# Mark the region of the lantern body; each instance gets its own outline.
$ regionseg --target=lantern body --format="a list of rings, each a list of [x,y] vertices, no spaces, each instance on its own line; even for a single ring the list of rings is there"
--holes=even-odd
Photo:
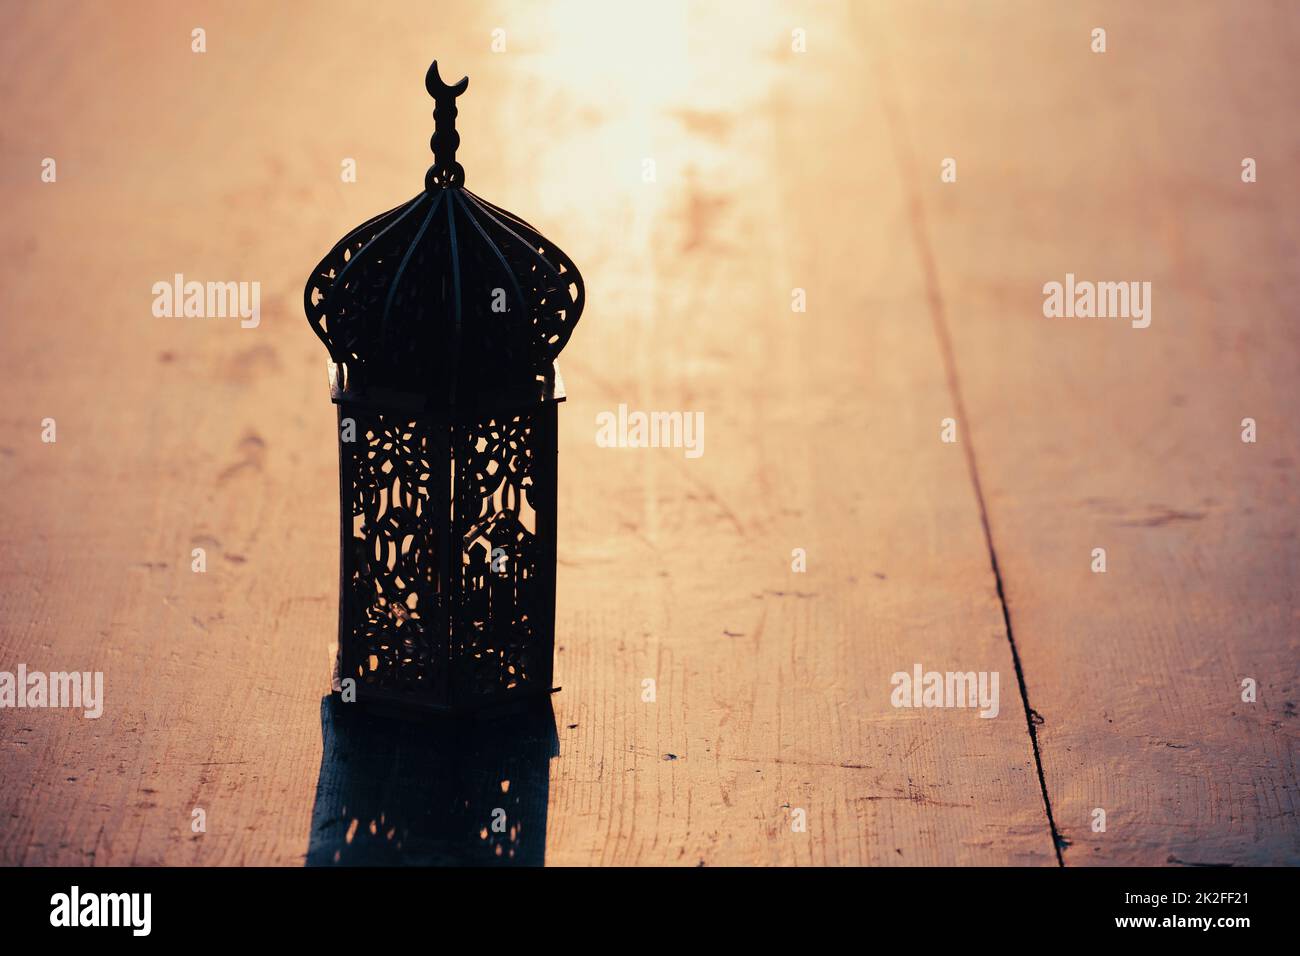
[[[435,103],[434,164],[425,174],[425,191],[345,233],[310,273],[303,293],[307,320],[330,354],[331,398],[338,405],[341,525],[341,594],[334,690],[344,700],[404,711],[449,712],[515,702],[551,693],[555,601],[557,405],[565,397],[555,364],[585,306],[584,282],[571,259],[527,222],[464,188],[464,170],[456,160],[455,99],[467,90],[467,78],[451,86],[440,79],[435,61],[425,79]]]
[[[551,693],[554,635],[556,519],[557,413],[564,392],[556,384],[543,399],[526,403],[502,402],[498,409],[425,409],[355,402],[335,386],[340,438],[341,583],[337,680],[354,679],[357,701],[433,711],[465,711]]]

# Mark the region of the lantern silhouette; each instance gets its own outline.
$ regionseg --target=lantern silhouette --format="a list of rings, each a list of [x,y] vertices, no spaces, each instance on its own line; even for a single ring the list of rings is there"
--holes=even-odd
[[[334,692],[346,699],[400,710],[463,711],[547,695],[552,689],[556,547],[557,406],[565,396],[555,363],[584,307],[584,283],[570,258],[527,223],[464,188],[464,170],[457,161],[456,100],[468,87],[468,77],[449,87],[432,63],[425,84],[434,101],[433,162],[420,195],[358,226],[340,240],[313,271],[305,290],[306,317],[329,351],[329,380],[340,428],[341,592]]]

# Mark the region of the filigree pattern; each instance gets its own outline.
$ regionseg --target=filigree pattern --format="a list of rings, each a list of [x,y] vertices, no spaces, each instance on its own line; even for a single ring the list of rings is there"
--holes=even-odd
[[[341,676],[354,678],[370,695],[445,707],[471,706],[480,700],[549,689],[553,637],[554,403],[527,411],[481,419],[444,419],[383,411],[340,411],[341,432],[349,415],[355,423],[356,441],[342,443],[341,476],[344,493],[344,597],[341,621]]]
[[[359,391],[374,387],[429,394],[442,404],[479,405],[506,391],[528,384],[551,365],[569,339],[586,300],[582,278],[569,258],[528,224],[462,188],[446,188],[423,194],[352,231],[320,262],[306,286],[305,305],[310,322],[336,362],[345,369],[348,388]]]

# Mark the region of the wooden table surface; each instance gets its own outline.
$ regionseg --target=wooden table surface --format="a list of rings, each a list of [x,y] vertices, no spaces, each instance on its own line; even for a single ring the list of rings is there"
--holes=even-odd
[[[1300,279],[1300,7],[1281,3],[896,3],[639,4],[383,3],[14,4],[0,10],[1,187],[8,227],[0,238],[0,669],[103,671],[106,701],[98,721],[63,710],[0,710],[0,864],[150,864],[500,861],[557,864],[1273,864],[1298,862],[1300,331],[1294,294]],[[556,683],[553,717],[539,723],[425,731],[337,715],[322,705],[337,614],[337,447],[322,350],[302,316],[301,289],[311,266],[352,226],[420,191],[432,124],[423,73],[435,55],[449,78],[471,75],[458,120],[468,187],[535,223],[580,265],[589,305],[562,360],[570,400],[561,409]],[[154,317],[151,286],[179,272],[188,279],[261,282],[261,323]],[[595,418],[618,407],[704,412],[705,451],[598,448]],[[923,669],[1000,674],[1000,714],[891,706],[891,674]],[[1043,284],[1065,278],[1151,282],[1151,321],[1043,317]],[[1257,160],[1258,182],[1242,183],[1242,158]],[[1107,52],[1091,52],[1093,27],[1107,29]],[[957,182],[940,181],[943,158],[957,159]],[[207,573],[191,572],[192,549],[206,549]],[[57,182],[41,182],[43,158],[57,160]]]

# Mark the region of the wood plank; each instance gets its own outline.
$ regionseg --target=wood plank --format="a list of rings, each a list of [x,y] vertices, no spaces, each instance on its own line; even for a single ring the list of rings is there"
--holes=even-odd
[[[937,297],[951,327],[959,378],[1031,704],[1038,711],[1046,781],[1068,864],[1279,864],[1300,861],[1296,779],[1297,603],[1300,431],[1295,414],[1300,335],[1294,320],[1300,148],[1294,116],[1300,14],[1285,6],[1083,4],[1058,16],[1026,3],[989,5],[914,4],[874,20],[872,52],[883,62],[881,97],[902,116],[898,134],[910,159],[900,171],[923,211],[921,228],[936,266]],[[1042,288],[1069,272],[1081,279],[1152,282],[1152,322],[1146,329],[1121,319],[1044,318]],[[1090,52],[1090,30],[1107,28],[1108,53]],[[958,182],[940,183],[942,158],[958,159]],[[1242,183],[1241,162],[1257,159],[1259,182]],[[1258,442],[1242,443],[1242,419],[1258,421]],[[1092,573],[1092,549],[1106,548],[1107,573]],[[1258,681],[1258,702],[1242,702],[1242,680]],[[1106,811],[1105,832],[1092,828],[1097,807]]]
[[[344,3],[300,10],[218,6],[202,11],[210,52],[189,52],[193,13],[164,6],[128,11],[85,5],[8,12],[0,50],[20,83],[3,188],[17,227],[3,237],[1,458],[10,521],[0,537],[2,660],[106,672],[107,712],[96,722],[53,711],[0,712],[0,863],[295,864],[335,859],[478,860],[496,848],[479,823],[503,798],[526,823],[514,861],[560,863],[1054,863],[1019,701],[1004,679],[1001,717],[891,708],[889,675],[912,667],[1010,672],[1010,658],[972,489],[958,448],[938,442],[938,421],[953,409],[931,325],[913,320],[925,283],[913,251],[898,241],[907,209],[856,36],[840,33],[844,12],[759,7],[743,21],[693,4],[666,6],[636,24],[601,5],[537,9],[384,4],[362,20]],[[562,410],[557,755],[533,728],[507,753],[476,743],[448,749],[320,722],[336,599],[336,447],[321,350],[299,312],[304,273],[346,228],[420,188],[430,118],[420,80],[432,53],[473,77],[458,123],[469,186],[536,223],[583,267],[591,305],[563,360],[570,398]],[[148,289],[175,274],[262,282],[261,326],[153,319]],[[617,406],[705,412],[705,455],[596,448],[594,415]],[[789,30],[806,23],[819,52],[792,55]],[[58,157],[59,183],[38,184],[38,158]],[[505,25],[511,52],[489,52],[490,30]],[[359,183],[338,182],[344,156],[358,158]],[[57,418],[58,444],[39,443],[39,421]],[[190,573],[191,548],[207,548],[207,574]],[[808,289],[808,313],[789,311],[793,287]],[[790,572],[794,547],[808,549],[808,573]],[[346,50],[384,51],[358,71]],[[808,833],[791,832],[794,808],[808,811]],[[194,807],[207,811],[207,833],[190,832]],[[641,182],[645,157],[657,160],[658,183]],[[655,703],[641,701],[645,678],[658,682]]]

